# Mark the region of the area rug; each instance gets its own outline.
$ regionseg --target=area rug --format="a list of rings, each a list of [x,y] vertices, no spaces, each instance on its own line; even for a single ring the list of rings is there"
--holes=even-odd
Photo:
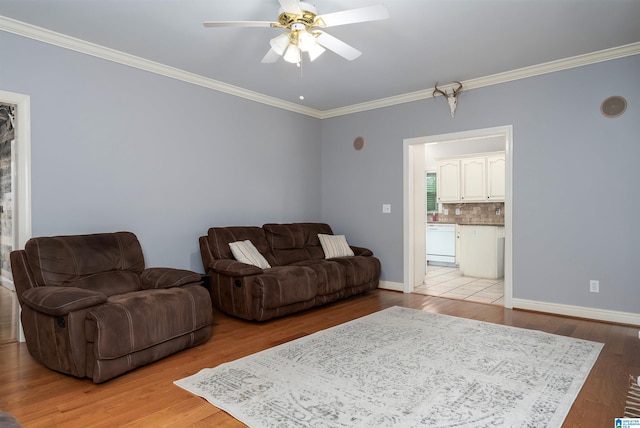
[[[626,400],[624,418],[640,418],[640,383],[637,378],[630,376],[630,388]]]
[[[398,307],[393,307],[214,368],[208,368],[174,383],[208,401],[251,427],[312,427],[316,428],[351,427],[492,427],[502,426],[560,427],[602,348],[603,344],[540,332]]]

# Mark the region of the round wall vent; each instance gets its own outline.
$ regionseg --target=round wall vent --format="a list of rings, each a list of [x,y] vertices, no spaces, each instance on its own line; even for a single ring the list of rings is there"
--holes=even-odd
[[[358,151],[363,149],[365,144],[364,138],[360,136],[359,136],[355,138],[353,143],[354,149]]]
[[[623,97],[619,96],[611,96],[603,101],[601,105],[601,112],[605,117],[612,118],[617,117],[623,114],[626,109],[627,105],[626,101]]]

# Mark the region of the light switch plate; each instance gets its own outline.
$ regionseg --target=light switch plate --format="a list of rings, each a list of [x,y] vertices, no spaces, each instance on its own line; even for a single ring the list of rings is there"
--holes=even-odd
[[[391,204],[383,204],[382,207],[382,212],[387,214],[390,213],[391,213]]]

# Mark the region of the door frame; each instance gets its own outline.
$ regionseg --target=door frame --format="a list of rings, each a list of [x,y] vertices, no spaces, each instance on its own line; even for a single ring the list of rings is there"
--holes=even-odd
[[[505,137],[505,219],[505,271],[504,284],[505,288],[504,303],[504,308],[512,308],[513,302],[512,241],[513,185],[513,125],[502,126],[458,132],[404,139],[403,144],[403,245],[404,249],[403,264],[404,269],[403,282],[403,292],[410,293],[414,290],[414,286],[423,282],[426,270],[426,245],[424,245],[426,230],[423,203],[417,204],[415,199],[424,200],[424,145],[434,143],[445,143],[449,141],[500,135]]]
[[[13,249],[23,249],[26,242],[32,235],[31,196],[31,130],[30,107],[30,96],[0,90],[0,103],[16,105],[15,166],[15,172],[12,177],[15,181],[14,209],[15,225],[13,240]],[[20,320],[20,310],[16,312],[16,337],[20,342],[24,342],[24,337]],[[13,288],[15,291],[15,284],[10,284]]]

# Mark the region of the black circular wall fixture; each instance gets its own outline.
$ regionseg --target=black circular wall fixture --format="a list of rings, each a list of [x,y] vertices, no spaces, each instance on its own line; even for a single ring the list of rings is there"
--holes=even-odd
[[[355,150],[358,151],[362,150],[364,148],[365,142],[363,137],[359,136],[355,138],[353,144]]]
[[[627,102],[623,97],[619,96],[611,96],[603,101],[600,107],[601,113],[606,117],[610,118],[614,118],[622,115],[625,111],[627,107]]]

